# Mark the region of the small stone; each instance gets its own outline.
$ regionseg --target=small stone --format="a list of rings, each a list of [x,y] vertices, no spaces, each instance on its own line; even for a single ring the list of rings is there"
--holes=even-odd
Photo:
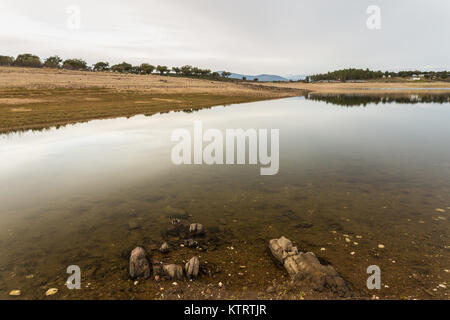
[[[360,244],[358,242],[354,242],[352,243],[356,246]]]
[[[177,282],[173,282],[172,285],[177,286],[179,284]]]
[[[129,230],[135,230],[140,228],[140,226],[137,220],[131,220],[128,222]]]
[[[48,289],[45,294],[47,296],[53,295],[57,293],[58,291],[58,289],[56,288],[50,288],[52,289]]]
[[[348,244],[349,243],[352,241],[348,238],[345,238],[345,240]]]
[[[355,255],[355,252],[353,251],[354,252],[350,252],[351,255]]]
[[[356,238],[361,239],[362,239],[362,236],[360,235],[356,235]]]
[[[34,275],[32,274],[29,275],[28,276],[27,274],[26,279],[30,279],[34,278]]]
[[[196,223],[194,223],[190,225],[189,229],[190,233],[196,235],[200,235],[204,234],[204,229],[202,224]]]
[[[445,288],[447,288],[446,285],[442,284],[437,285],[441,288],[447,289]]]
[[[21,290],[13,290],[11,291],[10,291],[9,295],[12,296],[20,296],[21,294]]]
[[[321,247],[323,248],[319,249],[322,251],[326,251],[326,248]]]
[[[135,281],[134,283],[135,287],[138,283],[138,281]]]
[[[440,208],[436,208],[435,211],[438,212],[445,213],[446,211],[445,210]]]
[[[218,283],[219,288],[222,288],[223,287],[223,283],[221,282]]]
[[[169,244],[168,246],[167,242],[164,242],[161,246],[159,250],[160,250],[161,253],[168,253],[169,251]]]
[[[380,249],[384,249],[386,247],[382,244],[378,244],[378,248]]]
[[[184,240],[183,243],[184,246],[190,248],[194,248],[198,247],[198,242],[192,239],[187,239],[189,240]]]
[[[266,290],[267,293],[274,293],[276,291],[274,287],[273,286],[269,286]]]

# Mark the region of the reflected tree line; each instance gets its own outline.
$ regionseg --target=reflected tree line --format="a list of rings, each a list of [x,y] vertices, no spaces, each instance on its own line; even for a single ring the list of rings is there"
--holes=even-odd
[[[415,94],[395,96],[393,95],[386,96],[380,95],[360,95],[344,94],[326,95],[310,94],[306,96],[306,99],[316,101],[324,101],[324,102],[347,107],[361,106],[365,106],[369,104],[382,104],[393,103],[406,104],[429,103],[439,103],[441,104],[450,102],[450,91],[449,93],[429,94]]]

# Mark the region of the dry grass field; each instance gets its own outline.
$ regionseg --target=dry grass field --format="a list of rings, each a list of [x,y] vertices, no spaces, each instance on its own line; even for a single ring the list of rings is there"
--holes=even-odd
[[[149,76],[100,72],[96,73],[64,70],[0,67],[0,132],[5,132],[33,128],[42,128],[95,119],[156,113],[174,110],[197,109],[211,106],[271,99],[302,95],[302,91],[295,88],[283,88],[242,83],[217,81],[153,75]]]

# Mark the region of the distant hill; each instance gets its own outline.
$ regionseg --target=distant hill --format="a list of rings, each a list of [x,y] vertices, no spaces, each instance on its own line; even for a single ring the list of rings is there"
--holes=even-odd
[[[304,80],[306,77],[306,75],[290,75],[286,77],[279,76],[277,75],[264,74],[256,75],[247,75],[235,73],[231,73],[230,77],[228,78],[237,79],[241,79],[245,76],[247,80],[252,81],[256,78],[258,78],[258,81],[265,82],[269,82],[280,81],[282,82]],[[217,72],[221,74],[224,71],[219,71]]]
[[[286,77],[289,80],[295,81],[304,80],[306,79],[307,75],[290,75]]]
[[[276,75],[263,74],[259,75],[246,75],[242,74],[232,73],[229,78],[236,79],[243,79],[244,76],[247,80],[252,81],[257,77],[258,81],[264,82],[281,81],[289,81],[289,79]],[[219,71],[220,75],[223,71]]]

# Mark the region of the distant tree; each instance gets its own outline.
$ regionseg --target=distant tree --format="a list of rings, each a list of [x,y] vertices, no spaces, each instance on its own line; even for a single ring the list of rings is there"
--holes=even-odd
[[[216,79],[220,78],[220,74],[217,72],[212,72],[211,75],[212,78]]]
[[[0,66],[9,66],[13,65],[14,61],[14,58],[9,56],[0,56]]]
[[[131,64],[124,62],[122,62],[122,63],[114,65],[111,68],[112,71],[122,73],[127,73],[131,71],[132,71],[133,66]]]
[[[129,69],[128,73],[135,74],[141,74],[141,71],[140,66],[132,66],[131,69]]]
[[[61,66],[61,62],[63,61],[59,56],[55,55],[55,56],[48,57],[45,61],[43,65],[43,67],[52,68],[60,68]]]
[[[102,61],[95,63],[93,66],[93,71],[99,72],[103,71],[107,71],[110,70],[108,62],[103,62]]]
[[[253,81],[258,82],[260,80],[258,78],[254,78]]]
[[[162,75],[163,75],[169,71],[169,68],[166,66],[159,65],[156,67],[156,71],[160,73]]]
[[[87,64],[84,60],[78,59],[67,59],[63,61],[62,67],[63,69],[76,70],[88,70]]]
[[[139,69],[141,74],[150,74],[155,70],[155,66],[152,65],[147,63],[144,63],[140,65]]]
[[[177,67],[172,67],[172,71],[176,74],[178,75],[181,74],[181,68]]]
[[[200,76],[202,74],[202,70],[201,69],[197,67],[193,67],[191,70],[192,75],[196,76]]]
[[[227,78],[231,76],[231,72],[229,72],[223,71],[221,74],[222,77]]]
[[[211,75],[211,70],[209,69],[201,69],[200,72],[202,76],[206,77],[210,75]]]
[[[192,75],[192,66],[188,65],[186,65],[181,67],[181,72],[184,76],[188,76]]]
[[[247,79],[247,77],[243,76],[242,79],[244,81],[248,80]]]
[[[14,62],[14,65],[18,66],[27,67],[41,67],[42,65],[42,63],[39,57],[38,56],[26,53],[27,54],[22,54],[18,55]]]

